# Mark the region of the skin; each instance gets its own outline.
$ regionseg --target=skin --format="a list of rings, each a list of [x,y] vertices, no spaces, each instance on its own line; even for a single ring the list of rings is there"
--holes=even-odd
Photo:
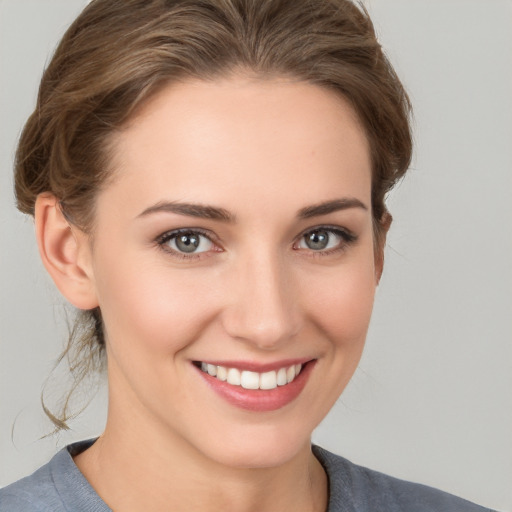
[[[42,259],[62,293],[78,308],[101,307],[107,337],[109,408],[106,431],[92,447],[75,458],[75,462],[106,503],[115,510],[211,510],[264,511],[289,509],[303,511],[327,509],[327,477],[310,450],[310,435],[335,402],[353,374],[361,357],[380,272],[380,255],[374,252],[371,204],[371,167],[368,142],[353,110],[344,99],[327,90],[301,82],[236,76],[212,82],[192,81],[169,86],[152,98],[113,140],[112,167],[115,178],[97,196],[93,239],[65,222],[53,196],[43,193],[36,203],[36,224]],[[233,406],[209,388],[191,361],[246,361],[268,363],[293,358],[316,360],[304,389],[296,399],[276,411],[254,412]],[[201,253],[183,260],[172,243],[158,244],[163,233],[182,228],[205,230],[212,242],[202,238]],[[194,203],[224,209],[234,218],[229,222],[164,211],[141,214],[161,202]],[[349,243],[331,232],[331,250],[311,250],[302,235],[321,225],[350,232],[355,239]],[[358,200],[365,207],[355,206],[308,218],[296,216],[305,208],[338,199]]]

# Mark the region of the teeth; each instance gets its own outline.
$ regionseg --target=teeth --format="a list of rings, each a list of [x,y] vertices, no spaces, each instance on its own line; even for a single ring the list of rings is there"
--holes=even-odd
[[[259,388],[268,390],[269,389],[273,389],[277,387],[277,375],[275,371],[272,371],[260,374],[259,381]]]
[[[227,370],[227,382],[232,385],[240,385],[241,383],[241,375],[239,370],[234,368],[231,368]]]
[[[226,381],[227,379],[227,370],[226,368],[222,366],[218,366],[217,369],[217,373],[216,377],[220,380],[222,381]]]
[[[295,366],[292,366],[287,369],[287,383],[289,383],[293,381],[295,377]]]
[[[259,389],[259,374],[255,372],[249,371],[242,371],[241,376],[241,386],[246,389]]]
[[[277,385],[282,386],[287,384],[287,373],[286,368],[281,368],[277,373]]]
[[[272,371],[261,373],[246,370],[242,371],[235,368],[227,368],[223,366],[218,366],[201,362],[201,369],[202,371],[222,381],[227,381],[230,385],[240,386],[246,389],[257,390],[255,389],[269,390],[274,389],[278,386],[283,386],[292,382],[300,372],[302,368],[301,364],[293,365],[289,367],[283,367],[276,371]]]

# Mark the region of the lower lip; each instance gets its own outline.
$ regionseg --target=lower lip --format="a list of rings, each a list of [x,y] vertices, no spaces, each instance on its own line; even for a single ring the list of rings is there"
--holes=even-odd
[[[254,390],[246,389],[240,386],[231,385],[214,377],[194,366],[204,380],[213,390],[230,404],[242,409],[258,412],[272,411],[280,409],[290,403],[297,398],[305,386],[314,366],[317,361],[313,360],[303,365],[302,369],[298,376],[289,384],[269,390]]]

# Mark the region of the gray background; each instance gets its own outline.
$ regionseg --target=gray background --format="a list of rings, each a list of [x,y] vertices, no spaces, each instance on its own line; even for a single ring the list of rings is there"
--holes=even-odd
[[[510,197],[512,190],[512,0],[368,0],[367,4],[382,42],[409,91],[415,106],[416,155],[409,175],[388,200],[395,219],[386,254],[386,268],[378,296],[365,354],[350,386],[314,437],[315,441],[362,464],[402,477],[436,486],[500,510],[512,510],[512,202]],[[0,485],[4,485],[37,468],[59,447],[73,440],[99,434],[103,425],[105,398],[103,393],[67,434],[39,439],[51,430],[39,404],[40,390],[66,338],[62,302],[38,260],[31,220],[23,218],[13,207],[11,168],[14,146],[24,120],[33,108],[38,81],[46,59],[66,27],[87,1],[83,0],[0,0],[0,343]]]

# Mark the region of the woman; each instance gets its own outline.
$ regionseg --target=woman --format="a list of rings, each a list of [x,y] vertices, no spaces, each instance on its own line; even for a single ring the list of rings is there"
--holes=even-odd
[[[408,168],[411,150],[407,97],[375,39],[370,20],[350,2],[317,2],[312,12],[309,2],[131,2],[92,1],[67,33],[43,78],[36,112],[26,125],[17,154],[16,187],[19,209],[34,216],[42,261],[65,298],[85,314],[91,330],[83,336],[93,357],[105,351],[108,362],[109,408],[106,430],[98,440],[70,446],[36,474],[2,491],[2,510],[62,509],[119,510],[328,510],[484,510],[458,498],[361,468],[310,444],[311,433],[345,388],[360,358],[383,261],[383,246],[391,221],[383,197]]]

